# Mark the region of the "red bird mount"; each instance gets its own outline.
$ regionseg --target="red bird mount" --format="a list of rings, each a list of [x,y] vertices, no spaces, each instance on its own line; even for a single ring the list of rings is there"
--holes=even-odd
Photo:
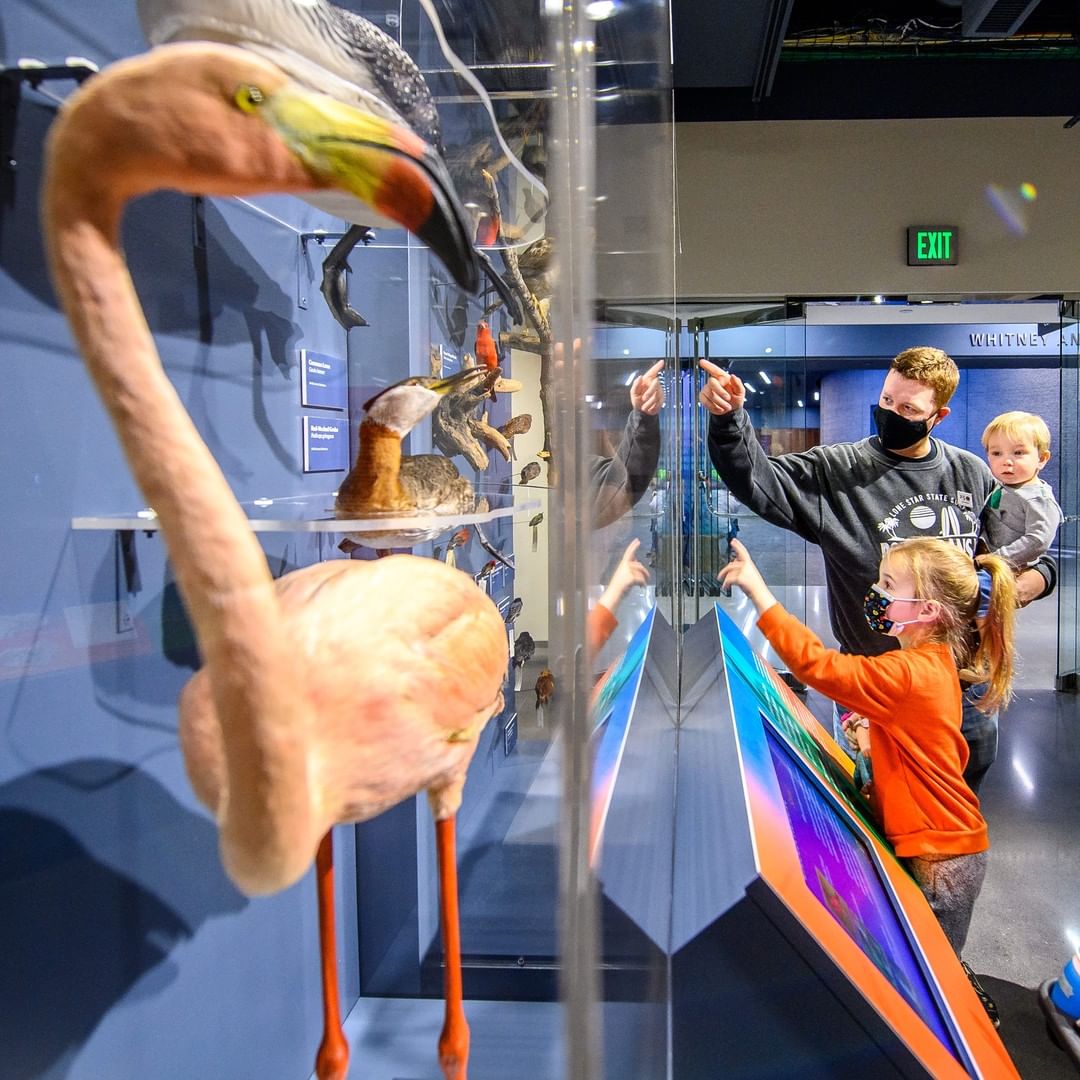
[[[479,365],[491,370],[500,367],[498,349],[488,324],[485,320],[478,321],[475,343],[475,355]]]

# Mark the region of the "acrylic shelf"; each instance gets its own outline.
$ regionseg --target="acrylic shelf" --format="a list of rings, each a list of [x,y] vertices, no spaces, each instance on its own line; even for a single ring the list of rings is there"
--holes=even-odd
[[[335,492],[321,494],[258,499],[241,504],[252,530],[257,533],[291,532],[330,533],[360,533],[395,530],[416,530],[435,529],[449,531],[456,527],[485,523],[518,515],[530,515],[541,508],[541,500],[535,497],[516,504],[510,501],[514,496],[485,494],[493,507],[484,512],[446,515],[420,514],[401,516],[383,516],[361,519],[341,519],[334,517],[332,508]],[[160,521],[154,511],[148,508],[133,512],[72,517],[71,528],[78,531],[93,531],[97,530],[154,532],[160,530]]]

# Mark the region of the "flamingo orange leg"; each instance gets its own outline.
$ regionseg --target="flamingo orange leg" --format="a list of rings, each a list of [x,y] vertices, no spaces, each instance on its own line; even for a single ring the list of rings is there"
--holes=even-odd
[[[436,821],[437,852],[440,884],[440,915],[445,967],[444,987],[445,1009],[444,1024],[438,1043],[440,1065],[447,1080],[467,1080],[467,1069],[470,1035],[463,1007],[463,999],[455,828],[455,817]]]
[[[349,1046],[342,1033],[336,959],[333,856],[332,831],[328,831],[321,840],[316,857],[316,865],[321,971],[324,1013],[324,1034],[317,1054],[315,1072],[319,1080],[345,1080],[348,1072]]]

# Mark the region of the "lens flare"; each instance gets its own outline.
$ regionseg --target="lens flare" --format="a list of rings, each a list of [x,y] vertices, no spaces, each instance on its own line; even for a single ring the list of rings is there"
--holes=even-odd
[[[986,197],[991,206],[1009,230],[1018,235],[1024,235],[1027,231],[1027,223],[1025,217],[1025,209],[1023,201],[1011,191],[996,184],[989,184],[986,188]]]
[[[1033,183],[1027,182],[1022,182],[1019,187],[1019,194],[1025,201],[1034,202],[1037,197],[1037,188]]]

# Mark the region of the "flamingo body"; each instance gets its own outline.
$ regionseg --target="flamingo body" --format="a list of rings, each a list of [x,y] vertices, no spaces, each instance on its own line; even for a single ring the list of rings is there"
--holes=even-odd
[[[508,663],[503,622],[496,607],[466,575],[436,560],[399,555],[373,561],[331,561],[295,571],[276,581],[277,598],[295,648],[294,663],[311,674],[307,688],[310,712],[304,741],[309,781],[319,804],[295,843],[314,846],[333,824],[367,820],[421,790],[427,790],[436,819],[448,817],[458,809],[465,776],[481,728],[502,706],[502,687]],[[197,796],[215,815],[229,797],[221,723],[211,692],[211,669],[203,668],[184,687],[180,703],[180,733],[187,771]]]

